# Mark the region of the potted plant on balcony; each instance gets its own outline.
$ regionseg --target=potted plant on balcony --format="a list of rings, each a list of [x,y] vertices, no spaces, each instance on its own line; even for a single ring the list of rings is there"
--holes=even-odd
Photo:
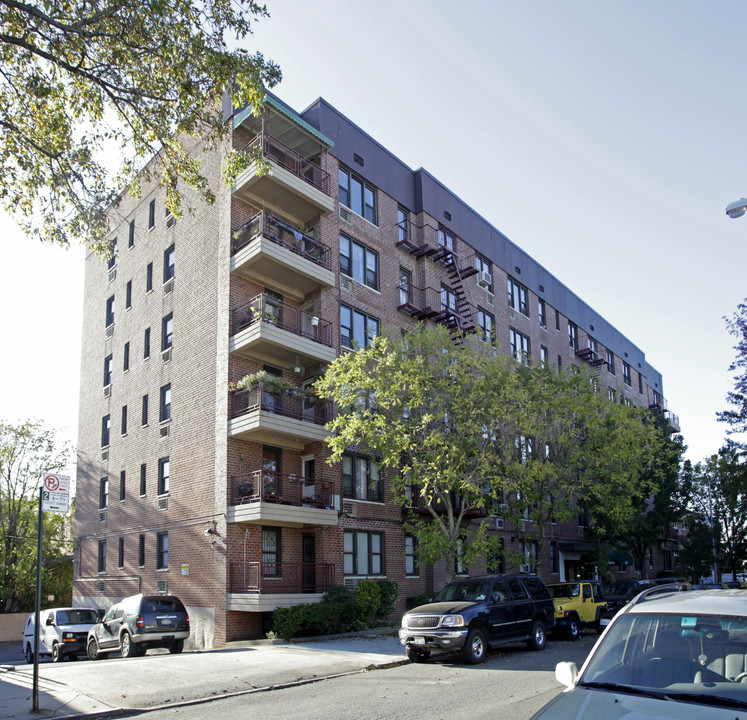
[[[245,389],[251,390],[261,385],[267,390],[280,397],[287,395],[296,387],[289,381],[263,370],[245,376],[239,380],[234,382],[229,382],[228,387],[230,393],[235,393]]]

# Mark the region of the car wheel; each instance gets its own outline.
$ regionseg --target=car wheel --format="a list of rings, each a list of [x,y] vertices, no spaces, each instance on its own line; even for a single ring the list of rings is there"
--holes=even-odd
[[[532,625],[530,638],[527,642],[529,649],[537,651],[544,649],[547,640],[545,623],[541,620],[535,620]]]
[[[477,628],[473,628],[469,632],[464,646],[462,650],[462,656],[465,662],[472,664],[478,664],[484,662],[487,652],[487,643],[485,633],[481,630]]]
[[[122,635],[120,643],[120,650],[122,658],[128,658],[138,656],[138,649],[136,644],[132,642],[131,636],[126,631]]]
[[[104,656],[101,652],[100,654],[97,642],[95,638],[90,638],[87,644],[87,655],[89,659],[93,661],[103,659]]]
[[[411,647],[407,647],[406,650],[407,656],[410,661],[414,663],[418,663],[425,662],[430,656],[430,651],[422,650],[415,648]]]
[[[574,641],[578,639],[580,631],[579,627],[579,623],[578,619],[574,617],[570,617],[568,623],[566,634],[568,640]]]
[[[24,654],[27,664],[33,664],[34,660],[34,654],[30,644],[27,643]]]
[[[168,648],[171,654],[178,654],[182,652],[184,647],[184,639],[174,641]]]
[[[52,655],[52,662],[56,663],[62,661],[63,657],[59,643],[53,643],[51,657]]]

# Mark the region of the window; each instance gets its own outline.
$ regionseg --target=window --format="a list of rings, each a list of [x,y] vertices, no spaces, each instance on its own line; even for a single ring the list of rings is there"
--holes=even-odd
[[[114,324],[114,306],[115,296],[112,296],[106,300],[106,327],[108,328]]]
[[[161,350],[163,351],[172,347],[173,337],[173,314],[170,314],[164,317],[162,321],[162,335]]]
[[[453,289],[447,286],[442,284],[440,293],[441,303],[441,310],[456,314],[457,310],[457,296]]]
[[[127,405],[123,405],[121,411],[121,435],[127,435],[127,416],[128,414]]]
[[[146,495],[146,485],[147,467],[146,463],[142,463],[140,467],[140,491],[139,493],[141,497]]]
[[[125,305],[126,309],[131,309],[132,305],[132,280],[128,280],[126,286],[126,301]]]
[[[340,203],[349,208],[373,224],[377,225],[376,189],[354,173],[341,166],[338,173],[339,198]]]
[[[145,394],[142,399],[141,421],[141,425],[145,427],[148,425],[149,403],[149,398],[148,394]]]
[[[341,233],[339,237],[340,249],[340,272],[373,289],[378,291],[379,284],[378,253],[355,241]]]
[[[108,507],[108,477],[104,477],[100,479],[100,487],[99,510],[106,510]]]
[[[508,298],[509,307],[528,317],[529,316],[528,301],[528,292],[525,287],[509,277],[507,280]]]
[[[175,248],[172,244],[164,253],[163,282],[165,283],[174,277]]]
[[[384,575],[384,538],[383,533],[362,531],[345,531],[344,536],[344,575]]]
[[[616,394],[614,389],[610,388],[608,388],[608,400],[611,402],[615,402],[616,398]]]
[[[451,251],[455,251],[455,243],[456,245],[455,237],[452,233],[443,226],[439,225],[438,234],[438,242],[439,246]]]
[[[151,262],[147,264],[146,273],[146,293],[151,292],[153,288],[153,263]]]
[[[457,539],[457,546],[454,559],[454,570],[456,575],[468,575],[468,568],[463,559],[463,554],[464,552],[462,539]]]
[[[477,316],[478,334],[481,340],[489,344],[493,344],[495,339],[495,317],[482,308],[478,306]]]
[[[552,574],[558,574],[559,570],[558,555],[558,549],[556,541],[552,541],[549,548],[550,554],[550,570]]]
[[[124,344],[123,361],[123,371],[128,372],[130,363],[130,345],[129,341]]]
[[[98,541],[98,573],[106,573],[106,540]]]
[[[168,568],[168,532],[161,532],[157,534],[157,549],[156,566],[158,570],[163,570]]]
[[[560,332],[560,316],[559,312],[555,309],[555,322],[556,330]]]
[[[639,371],[638,376],[638,388],[639,394],[643,394],[643,377]]]
[[[142,569],[145,565],[145,535],[139,535],[138,550],[138,566]]]
[[[578,328],[576,324],[570,321],[568,323],[568,328],[569,346],[575,350],[578,349]]]
[[[548,370],[549,364],[549,352],[547,347],[540,345],[540,357],[541,367]]]
[[[367,347],[368,345],[379,332],[379,320],[345,305],[340,305],[340,328],[341,336],[340,341],[342,346],[348,348]]]
[[[531,357],[530,350],[530,338],[511,327],[509,333],[509,340],[511,356],[516,360],[528,366]]]
[[[151,231],[155,226],[155,199],[150,201],[149,206],[149,214],[148,227]]]
[[[119,501],[124,503],[126,495],[126,470],[121,470],[120,475]]]
[[[108,268],[109,270],[113,269],[116,265],[117,259],[117,238],[113,238],[111,245],[111,255],[108,261]]]
[[[606,357],[607,369],[610,374],[615,375],[615,358],[614,353],[609,350],[606,350]]]
[[[397,225],[398,229],[398,242],[404,242],[409,239],[410,231],[410,226],[409,211],[401,206],[398,209]]]
[[[160,404],[159,421],[163,422],[171,420],[171,385],[168,384],[160,388]]]
[[[170,474],[170,464],[169,457],[166,457],[159,459],[158,482],[158,495],[164,495],[169,493]]]
[[[101,448],[108,447],[110,443],[110,415],[107,415],[102,418],[101,443]]]
[[[623,379],[625,385],[632,386],[631,368],[629,364],[623,361]]]
[[[131,220],[129,224],[129,232],[128,247],[130,248],[134,247],[135,233],[135,221]]]
[[[124,566],[124,537],[119,537],[118,542],[118,562],[117,567],[121,570]]]
[[[363,455],[345,453],[342,457],[342,473],[343,497],[379,502],[383,502],[380,473],[378,463]]]
[[[488,292],[493,293],[492,274],[492,267],[491,262],[481,255],[477,253],[475,255],[475,264],[478,271],[478,278],[480,272],[485,272],[491,277],[491,283],[487,286],[484,287]]]
[[[562,368],[562,358],[560,354],[558,354],[557,359],[557,366],[559,372]]]
[[[281,528],[263,528],[262,533],[262,560],[264,577],[281,577]]]
[[[538,316],[539,324],[541,328],[545,329],[547,328],[546,305],[544,299],[538,299]]]
[[[412,300],[412,272],[400,266],[399,297],[399,303],[401,306],[410,304]]]
[[[109,354],[105,359],[104,364],[104,368],[103,383],[104,387],[111,385],[112,379],[112,375],[113,355]]]
[[[416,555],[417,540],[414,536],[406,534],[404,539],[405,541],[405,572],[407,576],[417,576],[419,572]]]

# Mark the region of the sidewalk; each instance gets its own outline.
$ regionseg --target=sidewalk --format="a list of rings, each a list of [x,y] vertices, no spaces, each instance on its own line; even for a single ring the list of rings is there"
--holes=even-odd
[[[150,653],[143,658],[123,660],[116,656],[102,662],[92,663],[86,660],[56,664],[42,662],[39,666],[39,711],[32,711],[33,666],[28,665],[3,665],[3,656],[9,657],[0,647],[0,718],[18,720],[108,715],[135,709],[152,709],[195,703],[226,695],[241,694],[313,682],[340,675],[408,662],[396,635],[369,631],[369,635],[335,636],[289,643],[264,641],[235,642],[220,650],[161,657]],[[195,677],[209,684],[214,675],[215,685],[195,686]],[[225,682],[228,675],[236,680],[231,686]]]

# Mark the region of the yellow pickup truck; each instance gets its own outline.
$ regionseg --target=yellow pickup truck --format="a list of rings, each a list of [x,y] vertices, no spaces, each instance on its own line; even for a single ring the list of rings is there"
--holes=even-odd
[[[607,614],[607,604],[605,600],[600,581],[572,581],[560,583],[548,584],[548,589],[552,595],[555,608],[555,631],[564,633],[568,639],[573,640],[577,639],[581,630],[587,626],[593,627],[599,634],[603,628],[601,621]]]

